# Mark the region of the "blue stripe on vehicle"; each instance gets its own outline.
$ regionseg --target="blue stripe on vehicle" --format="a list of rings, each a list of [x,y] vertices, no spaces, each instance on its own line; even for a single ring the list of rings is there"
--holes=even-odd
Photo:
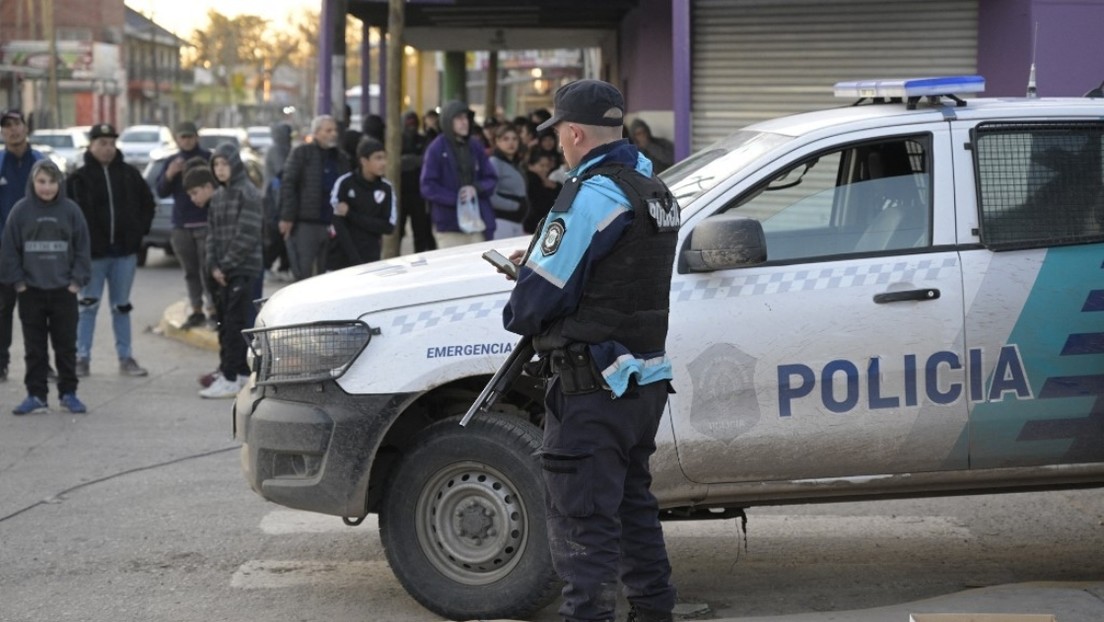
[[[1100,333],[1101,319],[1095,312],[1104,310],[1103,272],[1092,273],[1094,265],[1104,269],[1100,259],[1104,244],[1049,248],[1026,302],[1008,339],[1008,343],[1016,344],[1022,355],[1035,399],[1017,400],[1009,398],[977,404],[971,413],[972,428],[976,436],[971,442],[971,468],[981,468],[1014,464],[1079,463],[1104,460],[1104,333]]]
[[[1082,309],[1083,312],[1104,311],[1104,290],[1092,290],[1089,293],[1086,301]]]
[[[1104,353],[1104,332],[1099,332],[1095,333],[1076,333],[1068,336],[1066,343],[1061,352],[1061,356]]]

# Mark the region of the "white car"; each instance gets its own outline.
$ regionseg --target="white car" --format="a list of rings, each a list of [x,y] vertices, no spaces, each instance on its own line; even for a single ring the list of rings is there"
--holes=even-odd
[[[238,150],[247,174],[252,182],[259,188],[263,186],[264,166],[264,159],[253,147],[246,131],[241,128],[203,128],[198,131],[199,146],[213,152],[220,143],[232,143]]]
[[[836,94],[866,103],[772,120],[746,127],[661,174],[682,207],[667,343],[675,380],[651,463],[662,519],[738,517],[748,506],[1104,485],[1104,99],[972,99],[985,82],[976,77],[840,84]],[[388,564],[414,599],[446,619],[527,618],[559,593],[547,548],[541,469],[533,454],[541,446],[543,383],[523,375],[493,408],[462,428],[457,423],[518,341],[501,324],[511,284],[479,257],[487,249],[524,249],[529,241],[519,238],[390,259],[322,275],[282,288],[263,304],[250,337],[254,373],[234,405],[234,427],[246,480],[259,495],[277,504],[339,516],[352,524],[376,512]]]
[[[38,129],[31,133],[28,139],[33,145],[40,146],[44,145],[52,148],[54,152],[66,159],[66,167],[64,171],[68,174],[83,164],[85,153],[89,144],[88,134],[79,128],[67,128],[65,129]]]
[[[116,141],[116,146],[122,153],[126,162],[141,170],[149,163],[153,151],[175,146],[175,142],[170,128],[162,125],[134,125],[123,130]]]
[[[273,143],[272,131],[269,126],[251,126],[246,128],[249,141],[252,147],[263,155]]]

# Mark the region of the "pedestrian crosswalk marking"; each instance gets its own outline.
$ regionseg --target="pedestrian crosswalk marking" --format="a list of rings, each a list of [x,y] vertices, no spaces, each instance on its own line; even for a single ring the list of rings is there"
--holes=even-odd
[[[253,560],[243,564],[236,570],[231,579],[231,587],[243,589],[274,589],[304,586],[359,587],[370,584],[384,585],[393,580],[390,568],[385,561],[352,561],[334,562],[291,560]]]

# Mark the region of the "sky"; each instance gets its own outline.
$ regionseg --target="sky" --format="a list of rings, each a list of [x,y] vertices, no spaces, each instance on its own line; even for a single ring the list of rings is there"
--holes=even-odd
[[[183,38],[188,38],[194,30],[206,24],[208,11],[212,8],[229,17],[245,14],[257,15],[270,21],[277,26],[286,23],[288,15],[303,9],[319,11],[322,5],[322,0],[264,0],[260,2],[250,0],[126,0],[126,5],[152,19],[159,25]]]

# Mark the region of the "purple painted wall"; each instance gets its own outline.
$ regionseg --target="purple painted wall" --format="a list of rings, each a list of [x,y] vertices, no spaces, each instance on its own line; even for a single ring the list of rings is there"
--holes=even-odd
[[[1080,96],[1104,81],[1104,3],[1100,0],[979,0],[978,72],[987,80],[986,96],[1022,96],[1026,93],[1036,22],[1038,26],[1037,51],[1035,61],[1038,96]]]
[[[619,32],[620,78],[623,87],[627,108],[630,112],[641,110],[671,110],[673,106],[672,79],[671,12],[671,0],[641,0],[637,8],[631,11],[622,22]]]

